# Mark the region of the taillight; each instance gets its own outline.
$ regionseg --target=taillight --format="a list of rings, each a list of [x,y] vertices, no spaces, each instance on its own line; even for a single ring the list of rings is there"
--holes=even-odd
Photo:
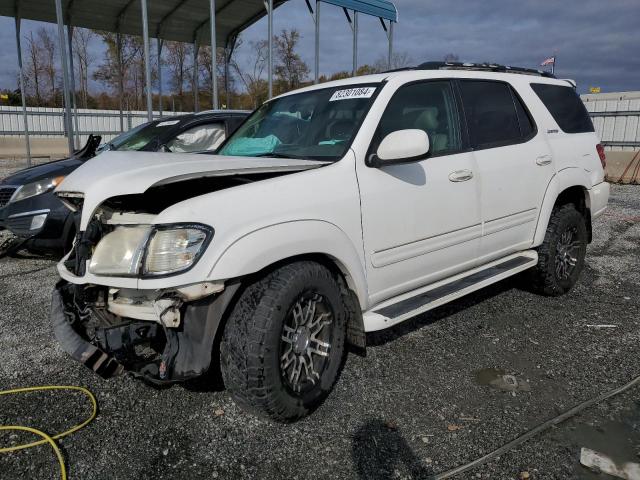
[[[603,169],[607,168],[606,167],[606,157],[604,147],[600,143],[596,145],[596,149]]]

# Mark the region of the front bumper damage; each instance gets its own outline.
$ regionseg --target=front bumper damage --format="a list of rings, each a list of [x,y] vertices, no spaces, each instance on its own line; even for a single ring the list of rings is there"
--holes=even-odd
[[[114,298],[107,287],[95,285],[75,285],[62,280],[57,284],[53,294],[50,314],[55,336],[65,351],[103,378],[109,378],[127,372],[151,382],[159,384],[183,381],[198,377],[206,372],[211,365],[213,345],[224,312],[239,287],[239,283],[229,283],[222,291],[191,302],[181,303],[171,318],[177,313],[180,319],[176,326],[170,327],[163,322],[124,317],[110,312],[106,305]]]

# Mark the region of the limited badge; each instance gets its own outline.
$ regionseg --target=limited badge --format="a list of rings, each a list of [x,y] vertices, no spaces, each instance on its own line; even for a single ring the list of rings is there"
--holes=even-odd
[[[375,91],[375,87],[362,87],[360,88],[353,88],[335,91],[329,100],[329,101],[346,100],[350,99],[363,98],[370,98]]]

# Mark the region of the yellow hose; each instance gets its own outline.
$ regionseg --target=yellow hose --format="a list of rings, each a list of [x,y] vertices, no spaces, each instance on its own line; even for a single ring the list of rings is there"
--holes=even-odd
[[[92,413],[85,421],[65,431],[51,436],[39,430],[33,428],[21,426],[0,426],[0,431],[15,430],[28,432],[42,437],[41,440],[9,447],[0,448],[0,453],[7,453],[34,447],[48,443],[53,449],[59,463],[62,480],[67,480],[66,469],[61,452],[55,441],[71,434],[81,429],[94,420],[97,414],[97,402],[94,395],[86,388],[75,386],[66,386],[53,385],[49,386],[29,387],[0,391],[0,395],[5,395],[41,391],[58,390],[77,391],[82,393],[89,398],[92,408]]]

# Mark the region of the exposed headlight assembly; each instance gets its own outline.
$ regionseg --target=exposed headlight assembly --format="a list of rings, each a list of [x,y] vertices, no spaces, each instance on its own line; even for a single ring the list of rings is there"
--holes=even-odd
[[[64,180],[65,176],[59,176],[57,177],[44,179],[26,184],[18,188],[10,200],[10,202],[15,202],[39,195],[46,193],[54,189]]]
[[[92,274],[108,276],[134,276],[149,277],[175,274],[189,269],[194,265],[206,247],[213,234],[213,230],[209,227],[199,224],[177,224],[156,226],[119,226],[103,238],[98,244],[92,256],[89,269]]]

